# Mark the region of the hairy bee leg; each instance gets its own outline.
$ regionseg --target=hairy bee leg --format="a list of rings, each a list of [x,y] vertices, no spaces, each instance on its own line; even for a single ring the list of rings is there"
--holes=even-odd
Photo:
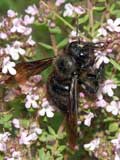
[[[102,81],[104,76],[103,77],[104,65],[103,62],[100,66],[100,68],[95,70],[95,74],[87,74],[87,78],[89,83],[93,85],[89,85],[83,81],[79,81],[82,82],[80,83],[84,85],[86,90],[90,93],[94,94],[98,91],[99,87],[99,85]]]

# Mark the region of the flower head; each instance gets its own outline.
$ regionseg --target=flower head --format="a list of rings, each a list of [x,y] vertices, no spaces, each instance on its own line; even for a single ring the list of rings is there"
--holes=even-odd
[[[53,108],[49,103],[45,97],[43,100],[42,106],[41,104],[42,108],[38,113],[39,115],[44,116],[46,113],[47,117],[49,117],[50,118],[54,116],[54,112],[53,114],[54,109]]]
[[[15,128],[20,128],[20,123],[18,119],[14,118],[12,121],[13,124]]]
[[[106,110],[107,112],[111,112],[113,115],[117,115],[120,114],[120,101],[112,101],[111,103],[106,106]]]
[[[71,3],[67,3],[66,5],[65,3],[65,10],[63,14],[64,17],[68,16],[72,16],[73,14],[74,8]]]
[[[84,124],[89,127],[91,125],[91,121],[93,117],[94,119],[94,115],[91,111],[89,114],[85,116]]]
[[[6,133],[0,133],[0,151],[2,152],[6,152],[7,148],[6,143],[9,139],[10,133],[8,132],[4,132]]]
[[[18,45],[12,45],[14,46],[7,45],[6,52],[6,53],[10,55],[13,60],[18,60],[20,56],[21,55],[25,55],[25,50]]]
[[[84,144],[84,147],[86,150],[93,151],[97,148],[99,147],[100,142],[100,138],[97,138],[93,140],[89,143],[88,144]]]
[[[107,96],[112,97],[114,94],[113,89],[116,89],[117,87],[117,85],[111,80],[106,80],[104,83],[103,88],[102,86],[102,91],[103,93],[109,95]]]
[[[25,15],[24,18],[24,22],[22,22],[26,25],[32,24],[33,23],[35,19],[34,16]]]
[[[117,18],[113,21],[112,19],[108,19],[107,22],[108,26],[107,27],[107,29],[111,32],[117,31],[115,32],[120,32],[120,18]]]
[[[30,6],[28,6],[28,7],[25,11],[26,13],[31,15],[34,16],[38,14],[39,12],[35,4],[34,4]]]
[[[97,51],[99,52],[96,52],[95,56],[96,54],[96,60],[95,67],[98,69],[102,63],[106,63],[105,64],[109,63],[109,58],[107,57],[105,52]]]
[[[4,39],[3,40],[8,38],[8,35],[6,33],[2,32],[0,32],[0,39]]]
[[[98,29],[98,35],[96,36],[106,36],[107,34],[107,32],[105,28],[102,27]]]
[[[65,0],[56,0],[55,5],[58,6],[59,6],[65,2]]]
[[[2,68],[2,73],[6,74],[7,73],[9,72],[11,75],[15,75],[16,73],[16,71],[14,67],[15,67],[15,63],[10,61],[10,58],[9,57],[5,57],[3,61]]]
[[[115,159],[113,160],[120,160],[120,134],[117,135],[119,136],[115,139],[111,140],[111,144],[112,143],[114,147]]]
[[[65,10],[63,14],[64,17],[69,16],[69,17],[73,17],[77,14],[80,15],[84,13],[85,13],[85,11],[81,6],[77,6],[77,7],[72,5],[71,3],[67,3],[66,5],[65,3],[65,8],[64,6]]]
[[[12,18],[18,15],[17,14],[15,11],[14,11],[10,9],[7,11],[7,13],[8,17]]]
[[[101,99],[100,97],[96,103],[96,106],[99,107],[104,107],[108,104],[107,103],[103,98],[102,96]]]
[[[37,101],[38,99],[39,101],[39,96],[34,94],[28,94],[26,97],[26,101],[25,106],[26,108],[30,108],[32,106],[34,108],[38,108],[39,107]]]

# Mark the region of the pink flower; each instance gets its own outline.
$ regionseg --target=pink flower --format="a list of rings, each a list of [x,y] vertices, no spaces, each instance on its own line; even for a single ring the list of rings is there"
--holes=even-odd
[[[42,129],[37,126],[39,125],[35,122],[33,122],[30,127],[30,132],[35,133],[38,135],[40,135],[42,133]]]
[[[13,33],[18,32],[19,33],[23,33],[25,29],[25,26],[22,25],[23,22],[21,18],[14,18],[12,22],[13,25],[10,31]]]
[[[32,41],[32,36],[29,36],[28,40],[25,42],[31,46],[33,46],[37,43],[33,40]]]
[[[115,155],[115,159],[113,160],[120,160],[120,134],[117,135],[119,136],[115,139],[111,140],[112,145],[113,144],[115,151],[114,150]]]
[[[20,151],[14,151],[12,154],[12,158],[14,158],[14,160],[23,160],[21,159],[21,155]]]
[[[109,112],[110,112],[114,115],[116,115],[120,114],[120,101],[111,101],[111,103],[106,106],[106,111]]]
[[[98,35],[96,36],[106,36],[107,34],[107,32],[105,28],[102,27],[98,29]]]
[[[15,11],[14,11],[10,9],[10,10],[7,11],[7,13],[8,17],[12,18],[18,15],[17,14]]]
[[[26,101],[25,106],[26,108],[30,108],[32,106],[34,108],[38,108],[39,107],[37,101],[38,99],[39,101],[39,96],[34,94],[28,94],[26,97]]]
[[[5,57],[3,61],[2,68],[2,73],[7,74],[9,72],[11,75],[15,75],[16,73],[16,71],[14,67],[15,67],[15,63],[10,61],[10,58],[9,57]]]
[[[95,67],[98,69],[102,63],[106,63],[105,64],[109,63],[109,58],[107,57],[105,52],[104,52],[99,51],[95,53],[96,57],[96,60]]]
[[[53,111],[54,111],[53,107],[50,105],[46,98],[44,98],[43,101],[42,106],[41,104],[42,108],[43,109],[39,110],[38,114],[41,116],[44,116],[46,113],[47,117],[52,118],[54,115]]]
[[[14,118],[12,121],[13,124],[15,128],[20,128],[20,123],[18,119]]]
[[[61,4],[65,2],[65,0],[56,0],[55,4],[56,6],[60,6]]]
[[[97,138],[93,140],[89,143],[88,144],[84,144],[84,148],[89,151],[93,151],[97,148],[99,147],[100,142],[100,138]]]
[[[75,7],[77,6],[74,7],[71,3],[67,3],[66,5],[65,3],[65,8],[64,6],[65,10],[63,14],[64,17],[69,16],[69,17],[73,17],[77,15],[76,14],[80,15],[84,13],[85,13],[85,9],[84,9],[80,6]]]
[[[74,12],[79,15],[84,14],[85,13],[85,9],[80,6],[76,6],[78,7],[74,7]]]
[[[22,48],[18,46],[20,45],[12,45],[14,46],[7,45],[6,52],[6,53],[10,55],[13,60],[18,60],[20,57],[20,55],[25,55],[25,50]]]
[[[8,132],[3,132],[5,133],[0,133],[0,151],[2,152],[6,152],[7,148],[6,143],[9,139],[10,133]]]
[[[34,16],[25,15],[24,18],[24,22],[22,22],[26,25],[32,24],[33,23],[35,19]]]
[[[26,130],[21,132],[20,135],[19,143],[22,144],[28,145],[32,143],[32,142],[37,140],[38,139],[38,135],[42,133],[42,129],[41,131],[40,127],[38,131],[38,127],[37,130],[29,134],[28,135],[28,131]]]
[[[68,16],[72,16],[73,14],[74,8],[71,3],[67,3],[66,5],[65,3],[65,8],[64,6],[65,10],[63,14],[64,17]]]
[[[10,30],[11,33],[13,33],[17,32],[23,34],[23,35],[27,35],[31,34],[32,30],[32,28],[24,26],[23,23],[24,25],[24,21],[20,18],[14,18],[12,22],[13,24],[12,28]]]
[[[102,91],[103,93],[109,95],[107,96],[112,97],[114,94],[113,89],[116,89],[117,87],[117,85],[111,80],[106,80],[104,83],[103,88],[102,86]]]
[[[19,142],[21,144],[29,145],[30,143],[27,137],[28,133],[28,131],[23,131],[20,133],[20,137]]]
[[[116,83],[115,85],[114,82],[112,80],[108,80],[104,81],[104,82],[102,85],[101,83],[99,89],[97,93],[97,98],[100,100],[104,99],[103,98],[103,94],[107,94],[110,98],[111,97],[114,95],[113,89],[116,89],[117,87]]]
[[[3,39],[4,40],[8,38],[7,34],[3,32],[0,32],[0,39]]]
[[[104,99],[100,99],[96,102],[96,106],[99,107],[104,107],[108,104],[107,103]]]
[[[28,7],[25,11],[26,13],[34,16],[38,14],[39,12],[35,4],[34,4],[30,6],[28,6]]]
[[[91,111],[89,114],[85,116],[84,125],[88,126],[88,127],[91,125],[91,121],[93,117],[94,119],[94,115]]]
[[[108,19],[107,22],[108,26],[107,27],[107,29],[111,32],[117,31],[115,32],[120,32],[120,18],[117,18],[113,21],[112,19]]]

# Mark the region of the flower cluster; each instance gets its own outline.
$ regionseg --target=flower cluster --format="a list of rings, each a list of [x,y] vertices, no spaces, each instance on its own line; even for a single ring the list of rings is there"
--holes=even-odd
[[[15,69],[16,62],[14,62],[20,59],[20,57],[27,56],[30,51],[31,53],[33,46],[34,48],[35,43],[36,42],[32,40],[31,32],[32,34],[32,28],[29,26],[34,23],[35,17],[36,14],[33,12],[35,10],[35,6],[33,5],[34,6],[30,6],[30,8],[26,9],[26,13],[27,13],[23,18],[18,16],[18,14],[12,10],[8,10],[7,15],[7,17],[3,19],[0,23],[0,41],[2,42],[3,46],[1,46],[1,53],[0,53],[2,65],[2,73],[6,74],[8,73],[12,75],[15,75],[16,73],[16,67]],[[30,13],[31,9],[33,9],[32,12],[31,11]],[[30,49],[28,49],[28,45]],[[33,14],[34,13],[34,15],[30,15]]]
[[[111,139],[111,143],[112,143],[114,147],[115,159],[113,160],[119,160],[120,158],[120,133],[117,138],[112,140]]]
[[[2,152],[6,152],[7,151],[7,147],[6,143],[9,139],[10,133],[8,132],[3,132],[5,133],[0,133],[0,151]]]
[[[38,139],[38,137],[42,132],[41,128],[38,128],[36,123],[32,123],[34,124],[31,124],[29,132],[28,130],[21,130],[20,133],[19,144],[29,145]]]
[[[100,142],[100,138],[97,138],[93,140],[89,143],[88,144],[84,144],[84,147],[86,150],[93,151],[97,148],[99,147]]]
[[[116,18],[115,20],[111,19],[109,19],[108,18],[107,23],[105,27],[101,27],[98,31],[98,36],[107,36],[108,32],[115,32],[119,33],[120,31],[120,18]]]
[[[64,17],[68,16],[69,17],[73,17],[77,15],[80,15],[85,13],[85,9],[80,6],[76,6],[78,7],[72,5],[71,3],[66,3],[64,7],[65,9],[64,13],[63,14]]]

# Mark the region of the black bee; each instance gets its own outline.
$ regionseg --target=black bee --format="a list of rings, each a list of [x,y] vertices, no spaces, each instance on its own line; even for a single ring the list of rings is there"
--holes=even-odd
[[[39,60],[31,62],[26,62],[18,63],[16,66],[17,73],[14,78],[17,82],[21,84],[25,82],[30,76],[40,73],[50,65],[53,64],[53,70],[51,74],[49,76],[47,83],[47,91],[48,97],[51,103],[55,105],[65,116],[66,118],[67,128],[69,135],[69,144],[72,149],[75,149],[77,136],[77,120],[78,100],[78,96],[79,88],[83,89],[88,95],[95,95],[99,87],[99,83],[101,79],[101,74],[103,70],[103,64],[101,65],[99,69],[95,69],[94,65],[95,63],[95,57],[94,52],[95,48],[98,48],[100,44],[98,43],[83,42],[81,43],[78,41],[74,41],[69,44],[66,48],[62,55],[58,55],[57,57],[48,58],[48,59]],[[9,76],[8,76],[7,81],[13,77]]]

